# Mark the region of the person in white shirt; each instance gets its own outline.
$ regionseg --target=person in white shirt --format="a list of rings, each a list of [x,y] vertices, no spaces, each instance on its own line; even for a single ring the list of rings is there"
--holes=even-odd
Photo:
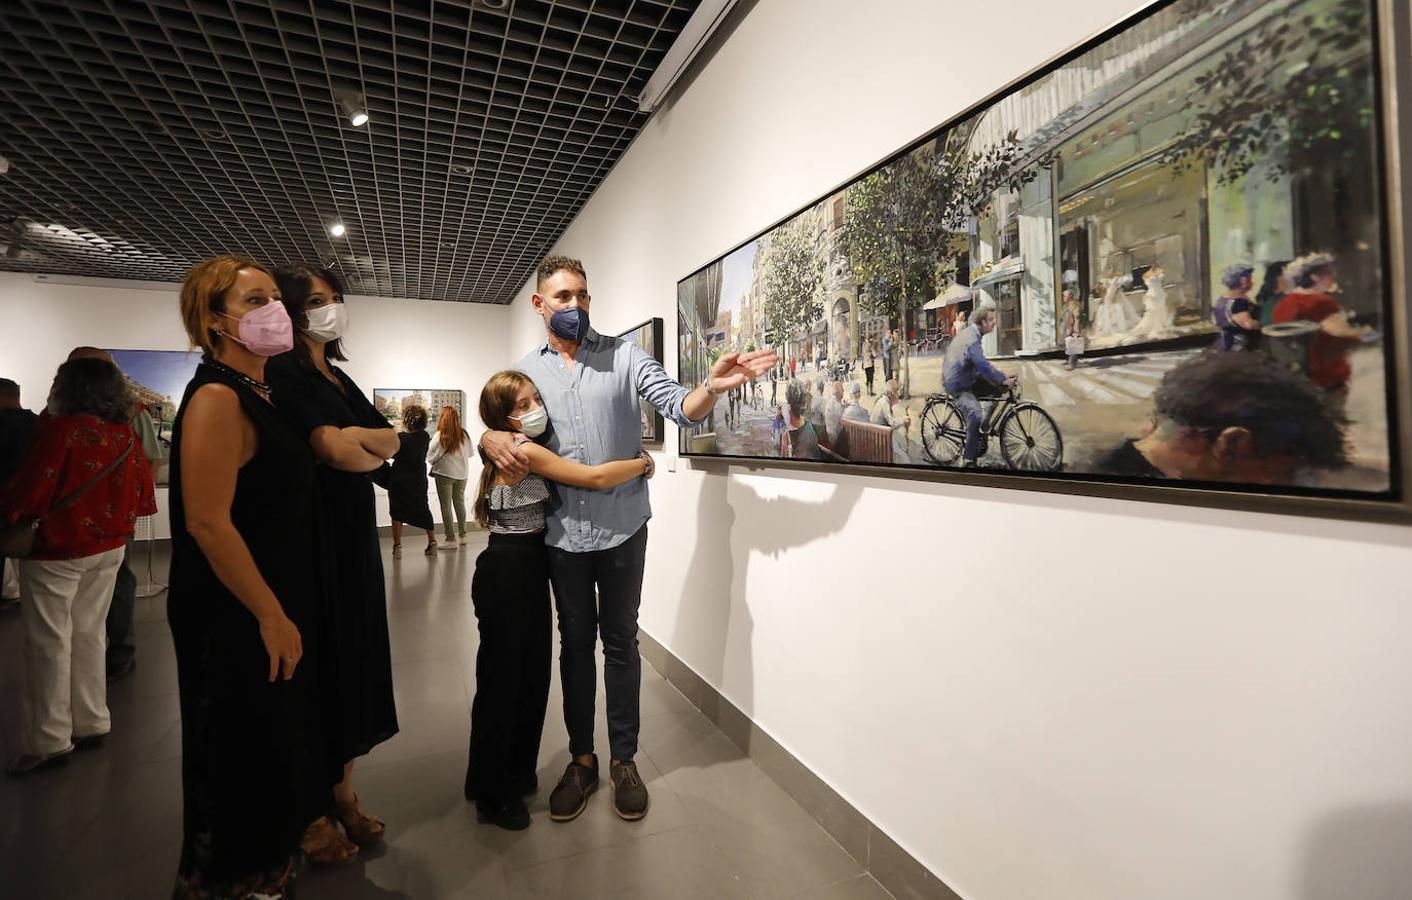
[[[911,424],[910,416],[900,404],[899,387],[897,379],[890,379],[886,382],[884,394],[879,397],[874,406],[871,418],[872,423],[888,426],[892,431],[893,454],[895,463],[906,464],[911,461],[904,445],[905,436]]]
[[[455,408],[449,405],[442,408],[437,431],[432,437],[427,459],[436,485],[441,509],[445,539],[442,549],[455,549],[467,541],[466,530],[465,489],[469,474],[469,457],[471,446],[468,435],[462,426],[459,414]]]

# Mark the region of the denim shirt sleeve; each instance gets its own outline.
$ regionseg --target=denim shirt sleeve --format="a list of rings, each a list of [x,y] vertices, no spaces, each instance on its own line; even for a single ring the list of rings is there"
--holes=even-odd
[[[968,354],[975,369],[979,375],[993,384],[998,384],[1003,382],[1006,376],[993,366],[985,357],[981,342],[977,339],[968,349]]]
[[[629,359],[636,389],[639,395],[666,417],[685,427],[697,424],[685,415],[683,408],[684,400],[691,391],[673,380],[661,364],[635,343],[627,343],[629,350]]]

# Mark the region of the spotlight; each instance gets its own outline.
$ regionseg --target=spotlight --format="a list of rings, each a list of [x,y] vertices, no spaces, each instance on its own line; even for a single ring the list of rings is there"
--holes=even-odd
[[[345,233],[346,230],[344,225],[340,222],[335,222],[329,229],[329,233],[334,237],[342,237]]]
[[[336,93],[338,105],[345,117],[346,116],[353,127],[361,127],[369,121],[366,102],[361,94],[353,91],[340,91]]]

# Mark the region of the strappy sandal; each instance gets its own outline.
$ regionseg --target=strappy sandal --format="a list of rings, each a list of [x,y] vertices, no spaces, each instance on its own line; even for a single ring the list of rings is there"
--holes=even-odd
[[[335,813],[349,839],[359,845],[380,839],[385,831],[385,823],[377,817],[366,814],[360,807],[356,793],[352,801],[346,804],[335,801]]]
[[[397,543],[392,545],[392,559],[400,559],[402,555],[402,547],[400,543]]]
[[[309,863],[318,866],[337,866],[349,864],[355,860],[358,854],[358,845],[344,837],[333,822],[328,816],[322,816],[308,827],[301,840],[300,847]]]

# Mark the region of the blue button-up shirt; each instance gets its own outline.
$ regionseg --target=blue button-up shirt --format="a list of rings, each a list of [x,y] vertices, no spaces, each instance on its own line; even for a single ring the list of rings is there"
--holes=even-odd
[[[983,336],[974,324],[969,324],[957,334],[948,347],[943,364],[943,386],[946,392],[954,395],[971,390],[977,380],[983,378],[993,384],[1001,384],[1006,377],[986,359],[981,343]]]
[[[600,335],[590,328],[579,347],[571,370],[546,341],[515,366],[535,382],[551,422],[544,446],[560,456],[589,466],[635,457],[642,451],[640,398],[645,399],[663,415],[686,427],[692,424],[682,409],[689,390],[672,379],[661,365],[634,342]],[[546,528],[546,544],[573,552],[590,552],[618,546],[638,531],[651,516],[646,479],[637,478],[611,489],[595,491],[555,483]]]

